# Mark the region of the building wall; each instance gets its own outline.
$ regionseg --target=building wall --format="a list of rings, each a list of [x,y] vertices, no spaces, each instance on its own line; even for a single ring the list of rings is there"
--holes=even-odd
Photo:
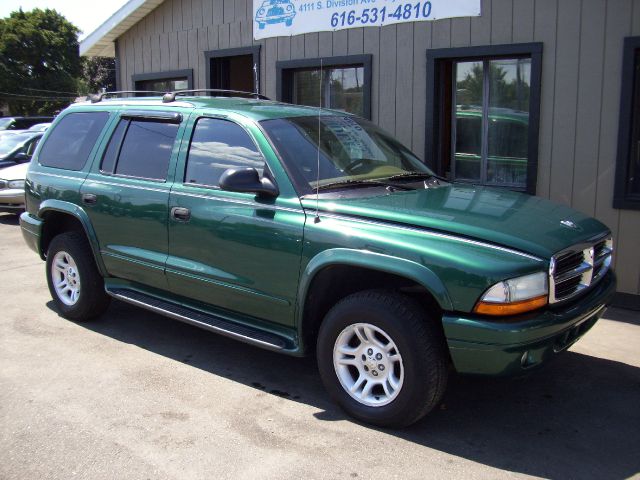
[[[206,88],[204,51],[261,44],[261,91],[271,98],[276,98],[276,61],[356,54],[373,54],[372,119],[422,156],[424,152],[426,49],[534,42],[543,42],[542,87],[537,184],[537,194],[571,206],[606,223],[615,232],[617,269],[620,292],[640,294],[640,211],[612,209],[620,100],[623,37],[640,35],[640,0],[482,0],[482,17],[453,19],[317,33],[252,41],[252,0],[168,0],[119,38],[117,42],[122,89],[132,89],[131,75],[135,74],[193,68],[195,88]]]

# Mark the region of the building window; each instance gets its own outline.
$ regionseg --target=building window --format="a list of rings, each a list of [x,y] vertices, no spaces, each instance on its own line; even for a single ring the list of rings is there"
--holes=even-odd
[[[308,59],[277,62],[278,80],[277,91],[278,99],[287,102],[303,105],[327,108],[343,111],[367,118],[371,117],[371,55],[355,55],[342,57],[332,57],[322,60],[322,73],[320,59]]]
[[[614,200],[614,208],[635,209],[640,209],[640,37],[627,37],[624,43],[623,68],[620,115],[618,138],[618,146]]]
[[[190,69],[182,70],[133,75],[132,82],[134,86],[134,90],[139,91],[145,90],[159,92],[165,92],[181,90],[193,89],[193,71]],[[155,94],[151,93],[149,94],[137,94],[137,96],[151,96]]]
[[[205,57],[207,88],[214,89],[232,90],[248,92],[260,92],[260,46],[235,48],[216,50],[204,52]]]
[[[433,168],[446,177],[458,181],[508,188],[535,193],[539,112],[540,84],[541,44],[518,44],[514,45],[435,50],[428,51],[427,56],[427,105],[426,158]]]

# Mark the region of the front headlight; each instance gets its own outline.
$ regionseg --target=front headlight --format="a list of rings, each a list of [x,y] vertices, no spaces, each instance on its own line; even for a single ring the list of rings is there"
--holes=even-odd
[[[477,303],[473,312],[488,315],[514,315],[537,309],[544,306],[548,303],[548,277],[546,273],[542,272],[531,274],[507,280],[497,283],[487,290]]]
[[[13,180],[8,182],[8,188],[17,189],[24,189],[25,185],[25,180]]]

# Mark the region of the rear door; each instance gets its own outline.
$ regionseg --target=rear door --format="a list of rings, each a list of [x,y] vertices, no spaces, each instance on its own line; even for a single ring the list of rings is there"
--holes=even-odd
[[[81,201],[90,218],[96,233],[105,266],[111,276],[163,289],[167,288],[164,270],[168,252],[167,222],[169,193],[183,127],[182,116],[176,112],[141,111],[137,112],[122,112],[112,131],[99,161],[94,162],[93,168],[81,188]]]
[[[262,198],[254,194],[222,191],[219,187],[219,177],[227,168],[242,167],[254,167],[263,175],[272,176],[265,159],[268,154],[273,162],[273,153],[255,126],[238,118],[216,117],[199,114],[192,118],[193,129],[189,139],[185,138],[170,199],[169,242],[169,258],[167,262],[167,276],[171,291],[184,297],[242,314],[289,326],[293,325],[301,255],[304,222],[305,216],[297,196],[283,191],[277,198]]]

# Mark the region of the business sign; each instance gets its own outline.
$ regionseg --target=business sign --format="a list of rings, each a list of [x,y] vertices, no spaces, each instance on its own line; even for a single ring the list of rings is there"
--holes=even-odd
[[[433,20],[445,18],[479,16],[481,11],[480,0],[309,0],[253,0],[254,38],[257,40],[270,37],[295,35],[323,31],[333,31],[357,27],[378,26],[408,22]]]

